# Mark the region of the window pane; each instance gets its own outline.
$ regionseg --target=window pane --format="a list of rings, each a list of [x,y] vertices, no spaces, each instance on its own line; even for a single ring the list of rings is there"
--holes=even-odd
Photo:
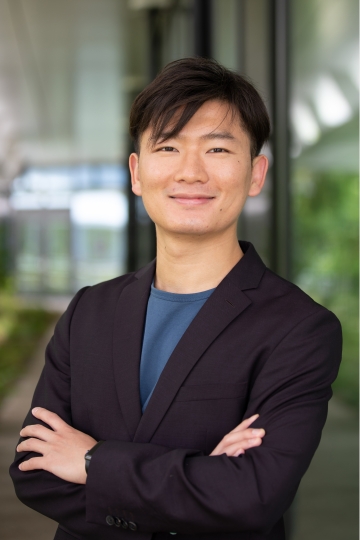
[[[335,312],[342,324],[344,333],[344,347],[343,362],[335,388],[347,400],[352,403],[357,402],[358,380],[358,145],[358,3],[353,0],[293,0],[292,24],[293,32],[291,121],[292,125],[292,164],[293,168],[292,193],[294,242],[293,247],[293,267],[297,283],[316,300]]]

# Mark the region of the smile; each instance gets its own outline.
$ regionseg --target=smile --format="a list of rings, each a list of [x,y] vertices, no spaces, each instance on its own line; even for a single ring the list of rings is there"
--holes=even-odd
[[[185,205],[193,205],[191,206],[199,205],[203,205],[208,203],[214,199],[216,197],[194,194],[180,194],[178,195],[174,195],[169,197],[178,203],[178,204]]]

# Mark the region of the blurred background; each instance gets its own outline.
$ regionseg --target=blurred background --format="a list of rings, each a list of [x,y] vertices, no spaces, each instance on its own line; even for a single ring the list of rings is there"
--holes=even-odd
[[[287,519],[290,540],[355,540],[358,536],[358,295],[358,32],[358,1],[349,0],[0,0],[0,460],[0,527],[3,540],[50,539],[54,524],[22,506],[16,499],[7,475],[19,427],[27,410],[43,361],[43,350],[58,316],[78,289],[144,266],[155,254],[155,230],[140,200],[131,194],[127,164],[131,146],[128,134],[128,115],[132,101],[166,63],[179,58],[196,55],[214,58],[226,66],[248,76],[263,96],[272,120],[272,138],[264,150],[271,163],[266,189],[256,198],[248,199],[239,223],[239,237],[253,242],[269,268],[291,280],[338,316],[344,331],[344,356],[322,442]]]

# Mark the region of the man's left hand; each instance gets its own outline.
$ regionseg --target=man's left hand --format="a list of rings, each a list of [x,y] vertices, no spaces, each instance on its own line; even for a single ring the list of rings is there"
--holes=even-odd
[[[86,484],[85,460],[84,459],[85,453],[95,445],[97,441],[88,435],[73,428],[66,423],[56,414],[43,408],[37,407],[32,410],[32,415],[50,426],[51,430],[39,424],[25,426],[20,432],[21,437],[30,437],[18,445],[17,452],[35,452],[43,455],[40,457],[35,457],[23,462],[19,465],[19,469],[23,471],[29,471],[37,469],[43,469],[53,474],[66,481],[81,484]]]

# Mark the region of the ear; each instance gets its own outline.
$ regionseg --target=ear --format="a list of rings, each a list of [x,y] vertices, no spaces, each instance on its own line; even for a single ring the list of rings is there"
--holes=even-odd
[[[142,195],[141,190],[141,185],[139,177],[139,158],[138,154],[134,153],[132,153],[129,157],[129,167],[130,171],[131,179],[132,190],[134,194],[140,196]]]
[[[249,189],[248,196],[254,196],[258,195],[261,191],[264,185],[268,168],[268,159],[265,155],[261,154],[259,156],[255,157],[252,164],[251,179],[250,187]]]

